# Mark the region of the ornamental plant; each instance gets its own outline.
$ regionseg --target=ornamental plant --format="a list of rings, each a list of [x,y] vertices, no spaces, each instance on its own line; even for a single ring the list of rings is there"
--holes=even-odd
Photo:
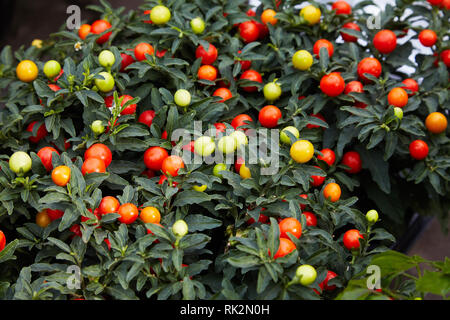
[[[87,8],[98,12],[98,21],[85,21],[78,31],[60,31],[13,52],[8,45],[0,53],[0,204],[0,299],[322,299],[370,297],[356,287],[369,264],[379,262],[385,266],[399,257],[385,253],[406,230],[413,212],[437,216],[445,227],[449,212],[450,144],[447,122],[449,105],[449,10],[437,2],[396,0],[396,6],[386,5],[377,27],[367,9],[377,1],[364,1],[352,7],[344,1],[326,5],[315,1],[265,0],[255,9],[244,0],[194,0],[146,1],[136,10],[126,11],[103,1]],[[435,264],[443,276],[426,276],[408,283],[407,292],[385,290],[397,299],[410,299],[430,288],[437,293],[436,281],[448,278],[448,265]],[[271,158],[252,157],[253,137],[265,138]],[[414,38],[428,50],[414,56]],[[207,161],[206,156],[222,155],[222,161]],[[192,135],[180,137],[175,133],[181,128]],[[190,161],[186,155],[200,157],[201,161]],[[274,163],[276,171],[264,173]]]

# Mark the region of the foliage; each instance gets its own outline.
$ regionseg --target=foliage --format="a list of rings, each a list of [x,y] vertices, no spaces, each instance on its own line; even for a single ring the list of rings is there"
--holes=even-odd
[[[171,12],[171,19],[165,26],[145,23],[149,16],[142,13],[156,6],[158,1],[148,0],[137,11],[112,8],[106,1],[100,0],[101,5],[88,7],[112,24],[112,34],[102,46],[95,41],[102,35],[90,34],[83,40],[74,32],[61,30],[43,42],[42,47],[24,46],[14,53],[7,45],[0,54],[0,85],[2,89],[0,117],[0,223],[9,243],[1,253],[0,297],[7,299],[288,299],[333,299],[369,265],[373,256],[386,250],[396,239],[390,234],[405,225],[410,211],[432,214],[446,222],[449,210],[449,189],[450,141],[445,132],[438,135],[429,133],[422,122],[433,111],[449,112],[448,69],[441,60],[436,66],[433,54],[418,54],[411,61],[412,41],[422,28],[416,22],[424,19],[438,34],[437,53],[449,48],[449,13],[422,1],[397,1],[395,7],[388,5],[381,15],[381,28],[392,29],[398,36],[408,27],[409,33],[392,54],[382,55],[375,50],[371,41],[377,31],[366,28],[370,15],[365,9],[375,1],[363,1],[353,7],[353,15],[337,15],[330,6],[309,1],[322,9],[322,23],[310,26],[299,16],[299,5],[306,1],[282,0],[277,10],[277,25],[268,25],[269,34],[265,38],[245,44],[234,25],[249,20],[247,0],[170,0],[164,2]],[[259,174],[266,162],[248,163],[252,177],[244,180],[232,169],[222,172],[222,178],[213,175],[214,164],[188,164],[166,183],[158,184],[159,177],[145,177],[144,151],[151,146],[160,146],[170,151],[185,145],[191,141],[169,141],[174,129],[183,128],[195,135],[194,121],[203,121],[203,132],[217,122],[229,124],[236,115],[247,112],[254,120],[247,126],[262,134],[264,130],[257,121],[259,109],[268,104],[262,93],[263,85],[276,79],[283,94],[274,104],[283,112],[277,128],[295,126],[300,132],[300,137],[313,143],[316,151],[313,160],[305,164],[293,163],[287,144],[279,147],[280,171],[268,176]],[[357,79],[357,66],[363,57],[377,57],[382,65],[382,76],[364,85],[364,92],[328,97],[319,90],[320,78],[332,71],[339,71],[346,82]],[[122,204],[130,202],[140,207],[153,206],[160,210],[162,227],[137,221],[131,225],[120,224],[115,213],[104,215],[99,222],[93,213],[104,196],[116,196]],[[81,174],[84,151],[95,143],[104,143],[112,150],[113,160],[106,173]],[[290,236],[298,249],[285,257],[273,259],[280,242],[277,218],[294,217],[301,221],[303,232],[299,239]],[[410,98],[400,121],[387,101],[388,92],[406,77],[413,77],[420,82],[420,91]],[[52,145],[60,151],[60,157],[53,153],[52,166],[67,165],[71,170],[70,183],[65,187],[56,186],[37,155],[39,149]],[[308,72],[293,68],[292,57],[300,48],[311,52],[315,41],[322,37],[334,43],[335,51],[331,59],[324,48]],[[221,77],[214,82],[196,78],[202,60],[195,57],[197,45],[209,46],[208,41],[216,46],[219,54],[215,64]],[[115,80],[114,93],[101,93],[94,83],[106,69],[99,64],[98,55],[105,48],[115,55],[115,64],[109,69]],[[134,54],[132,50],[140,42],[151,43],[157,53],[167,49],[166,55],[147,55],[148,59],[134,63],[121,73],[121,53]],[[8,161],[13,152],[26,151],[32,157],[32,170],[22,178],[10,170]],[[250,83],[240,79],[242,59],[251,61],[251,68],[263,74],[263,83],[253,83],[259,90],[253,94],[240,89]],[[38,78],[29,84],[16,79],[16,65],[24,59],[35,61],[40,71]],[[299,264],[313,264],[319,275],[309,287],[290,283]],[[61,61],[64,72],[55,83],[62,89],[54,92],[42,71],[45,62],[51,59]],[[349,174],[340,162],[344,151],[355,150],[361,155],[363,171],[357,175]],[[351,252],[342,245],[343,232],[354,227],[364,235],[360,250]],[[43,229],[35,223],[35,215],[46,208],[64,210],[64,216]],[[420,161],[410,158],[408,145],[418,137],[427,141],[430,149],[428,157]],[[333,203],[323,197],[323,188],[328,182],[337,182],[342,188],[341,200]],[[211,95],[220,81],[229,83],[233,98],[223,102]],[[73,274],[65,272],[72,264],[81,268],[81,289],[70,289],[66,284]],[[380,212],[382,227],[371,229],[362,213],[373,207]],[[173,96],[178,89],[187,89],[192,96],[192,103],[186,108],[176,106]],[[174,236],[170,226],[180,218],[187,222],[190,233],[180,239]],[[330,167],[316,158],[323,147],[336,151],[336,163]],[[329,283],[337,285],[337,290],[321,293],[319,285],[325,278],[328,269],[339,275]],[[318,227],[307,226],[299,204],[307,205],[318,218]],[[204,33],[196,34],[191,29],[189,20],[201,16],[207,25]],[[138,122],[136,117],[146,110],[155,110],[151,128]],[[29,141],[42,123],[49,134],[36,145]],[[275,1],[263,0],[252,19],[259,21],[263,9],[277,7]],[[100,119],[108,129],[99,135],[91,131],[91,123]],[[311,175],[327,176],[322,187],[312,187]],[[138,104],[137,115],[120,115],[121,111],[134,103]],[[358,43],[340,41],[341,31],[360,38]],[[263,207],[270,223],[248,223],[249,217],[257,221]],[[356,21],[363,31],[342,30],[342,24]],[[419,280],[416,284],[418,292],[435,291]],[[128,94],[135,98],[120,107],[122,94]],[[111,110],[106,107],[105,98],[112,95],[115,101]],[[192,190],[193,185],[208,185],[205,193]],[[70,230],[76,224],[81,226],[81,238]],[[31,133],[25,129],[32,121],[38,121]],[[356,101],[369,105],[364,109],[353,107]],[[310,116],[321,112],[326,122]],[[411,68],[411,74],[404,73],[403,65]],[[438,275],[426,272],[421,279]],[[288,132],[292,142],[298,139]],[[309,130],[308,124],[320,126]],[[162,138],[166,130],[169,140]]]

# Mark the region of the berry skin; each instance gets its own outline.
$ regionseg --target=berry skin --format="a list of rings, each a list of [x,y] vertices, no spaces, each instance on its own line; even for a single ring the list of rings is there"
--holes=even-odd
[[[434,31],[429,29],[425,29],[420,32],[418,37],[421,44],[426,47],[432,47],[437,41],[437,35]]]
[[[349,250],[356,250],[360,248],[360,239],[363,239],[363,235],[356,229],[353,229],[346,231],[343,237],[343,242],[345,247]]]
[[[395,50],[395,49],[397,45],[397,38],[395,34],[395,33],[390,30],[380,30],[375,36],[373,40],[373,43],[375,47],[379,52],[384,54],[388,54]]]
[[[349,42],[357,42],[358,38],[354,36],[342,32],[340,33],[344,41]],[[351,22],[348,22],[342,26],[342,28],[347,29],[351,29],[357,31],[361,31],[360,27],[355,23]]]
[[[435,134],[438,134],[443,132],[446,130],[448,123],[447,119],[444,114],[443,114],[439,112],[433,112],[428,115],[425,121],[425,125],[427,129],[431,132]]]
[[[375,58],[369,58],[371,57],[362,59],[358,65],[357,71],[360,78],[366,82],[372,82],[365,75],[366,73],[372,75],[377,78],[381,75],[382,69],[382,67],[379,61]]]
[[[350,168],[345,170],[349,173],[354,174],[355,174],[360,172],[362,168],[362,164],[360,156],[358,152],[354,151],[349,151],[344,154],[342,160],[342,164],[347,166]]]
[[[411,142],[409,146],[409,149],[411,157],[417,160],[422,160],[426,158],[429,152],[429,148],[427,144],[427,143],[422,140],[416,140],[412,142]]]
[[[345,91],[345,82],[340,73],[336,72],[333,72],[329,74],[324,76],[323,76],[320,82],[320,87],[323,93],[324,93],[329,96],[334,97],[338,96]]]

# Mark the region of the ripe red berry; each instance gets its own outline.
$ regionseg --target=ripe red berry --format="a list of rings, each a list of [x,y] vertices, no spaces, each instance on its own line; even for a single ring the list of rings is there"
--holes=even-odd
[[[324,76],[323,76],[320,82],[320,87],[322,91],[322,92],[329,96],[334,97],[338,96],[339,95],[344,91],[345,87],[345,82],[340,73],[336,72],[333,72],[329,74]]]
[[[427,143],[422,140],[416,140],[412,142],[411,142],[409,146],[409,149],[411,157],[417,160],[421,160],[426,158],[429,152],[429,148]]]
[[[362,168],[362,162],[359,153],[355,151],[349,151],[344,154],[342,160],[342,164],[347,166],[350,168],[345,170],[348,172],[349,173],[355,174],[360,172]]]
[[[373,43],[376,49],[381,53],[386,54],[390,53],[395,50],[395,49],[397,45],[397,38],[394,32],[390,30],[385,29],[378,32],[375,36],[373,40]]]

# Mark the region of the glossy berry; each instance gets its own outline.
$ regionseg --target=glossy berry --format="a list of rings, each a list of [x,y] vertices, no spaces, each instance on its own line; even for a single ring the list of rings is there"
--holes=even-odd
[[[33,143],[37,143],[43,139],[48,133],[47,131],[44,123],[42,123],[39,127],[35,136],[33,136],[33,135],[29,137],[29,141]],[[33,132],[33,129],[37,121],[33,121],[35,122],[32,122],[27,126],[26,131],[31,132]]]
[[[283,257],[295,250],[296,248],[295,244],[289,239],[284,238],[280,238],[280,239],[279,247],[273,258],[275,259]],[[270,255],[270,250],[269,253]]]
[[[349,250],[356,250],[360,248],[360,239],[363,239],[363,235],[356,229],[353,229],[346,231],[343,237],[343,242],[345,247]]]
[[[338,96],[339,95],[344,92],[345,86],[345,82],[340,73],[336,72],[333,72],[329,74],[324,76],[323,76],[320,82],[320,87],[322,91],[322,92],[329,96],[334,97]]]
[[[406,90],[406,89],[411,91],[411,93],[408,93],[408,96],[412,96],[413,95],[417,92],[419,91],[419,87],[418,83],[414,79],[408,78],[402,81],[403,86],[401,87]]]
[[[352,9],[350,5],[345,1],[340,0],[333,3],[332,8],[332,10],[336,10],[336,14],[338,15],[342,14],[349,15],[352,13]]]
[[[402,108],[407,105],[408,101],[408,95],[406,91],[402,88],[398,87],[394,88],[389,92],[388,97],[388,103],[393,106],[396,107]]]
[[[344,154],[342,160],[342,164],[350,168],[345,170],[349,173],[354,174],[355,174],[360,172],[362,168],[362,162],[359,153],[355,151],[349,151]]]
[[[197,59],[200,58],[202,59],[201,62],[204,65],[211,65],[216,61],[218,54],[216,47],[212,44],[210,42],[207,52],[205,49],[202,45],[198,46],[195,53]]]
[[[40,149],[37,154],[39,158],[40,158],[43,165],[48,172],[52,170],[53,169],[52,160],[52,153],[54,152],[58,154],[59,156],[59,152],[54,148],[50,147],[45,147],[41,149]]]
[[[255,22],[251,21],[247,21],[242,23],[239,25],[239,33],[242,39],[247,43],[255,41],[259,38],[259,29]]]
[[[323,48],[327,49],[329,58],[331,58],[332,57],[334,52],[334,48],[333,44],[329,41],[325,39],[321,39],[316,41],[313,47],[313,53],[318,57],[320,57],[320,49]]]
[[[258,119],[262,126],[266,127],[267,128],[273,128],[277,126],[279,120],[281,119],[282,115],[280,109],[275,106],[271,105],[267,105],[260,110]]]
[[[254,70],[251,69],[246,71],[241,75],[240,80],[247,80],[255,82],[262,83],[262,77],[260,73]],[[242,86],[242,89],[247,92],[254,92],[258,90],[259,89],[255,86]]]
[[[296,219],[291,217],[283,219],[279,224],[280,232],[280,237],[283,238],[289,239],[288,233],[290,233],[295,237],[299,239],[302,233],[302,228],[301,223]]]
[[[422,140],[416,140],[412,142],[411,142],[409,146],[409,150],[411,157],[417,160],[422,160],[426,158],[429,152],[429,148],[427,143]]]
[[[397,38],[394,32],[390,30],[385,29],[378,32],[375,36],[373,40],[373,43],[376,49],[381,53],[386,54],[390,53],[395,50],[395,49],[397,45]]]
[[[306,222],[307,226],[317,226],[317,219],[316,215],[311,212],[307,211],[303,211],[302,213],[305,217],[306,218]]]
[[[155,116],[155,111],[151,110],[147,110],[143,112],[142,112],[138,119],[138,122],[146,125],[149,127],[151,127],[153,120]]]
[[[365,75],[365,74],[369,74],[377,78],[381,75],[382,69],[380,62],[375,58],[372,58],[368,57],[370,58],[365,58],[360,61],[358,65],[357,71],[360,78],[366,82],[370,82],[370,81]]]
[[[437,35],[434,30],[426,29],[420,32],[418,37],[421,44],[426,47],[432,47],[437,41]]]
[[[359,39],[356,37],[351,35],[344,32],[342,32],[340,33],[344,41],[349,42],[355,42]],[[344,29],[349,29],[357,31],[361,31],[360,27],[355,23],[351,22],[348,22],[341,27]]]
[[[326,149],[322,149],[321,152],[323,155],[324,156],[318,155],[318,157],[317,158],[325,162],[331,167],[334,163],[336,158],[335,153],[334,151],[328,148],[324,148]]]

